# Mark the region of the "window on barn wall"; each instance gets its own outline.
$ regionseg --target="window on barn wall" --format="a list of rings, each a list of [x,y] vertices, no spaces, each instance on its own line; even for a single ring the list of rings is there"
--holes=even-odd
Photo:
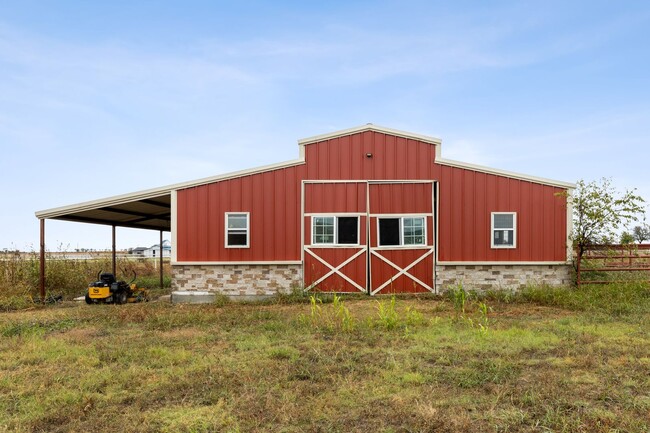
[[[379,242],[379,246],[403,246],[426,245],[425,221],[425,217],[403,217],[399,218],[378,218]]]
[[[337,217],[333,216],[314,216],[312,219],[312,244],[319,245],[358,245],[359,220],[357,216],[350,217],[344,216]]]
[[[516,248],[516,212],[492,212],[492,241],[491,248]]]
[[[226,213],[226,248],[245,248],[249,247],[249,213]]]
[[[424,218],[402,218],[403,226],[403,245],[424,245]]]

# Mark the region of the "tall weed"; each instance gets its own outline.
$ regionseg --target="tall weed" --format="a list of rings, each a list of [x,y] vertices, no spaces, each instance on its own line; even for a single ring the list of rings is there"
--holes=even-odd
[[[77,259],[67,258],[61,250],[56,254],[46,251],[46,289],[48,293],[60,295],[68,299],[83,295],[87,289],[89,283],[97,279],[97,274],[101,271],[110,272],[112,268],[112,258],[104,254],[96,253],[87,259]],[[26,253],[8,251],[0,253],[0,308],[4,305],[19,305],[18,300],[36,298],[38,294],[40,261],[40,254],[34,251]],[[129,281],[135,273],[138,277],[137,284],[146,287],[155,288],[159,287],[159,264],[151,260],[135,260],[118,257],[117,262],[117,278]],[[166,277],[163,282],[167,288],[171,285],[170,268],[168,262],[163,267]]]
[[[309,297],[310,305],[310,312],[309,317],[301,316],[302,320],[308,322],[314,329],[323,330],[331,332],[337,330],[348,332],[352,331],[355,327],[355,320],[347,307],[345,306],[341,296],[334,294],[330,304],[324,304],[322,299],[317,295],[314,294]]]
[[[396,310],[396,300],[395,295],[392,295],[389,302],[383,301],[377,301],[377,324],[387,330],[391,330],[396,328],[400,323],[400,318],[398,313]]]

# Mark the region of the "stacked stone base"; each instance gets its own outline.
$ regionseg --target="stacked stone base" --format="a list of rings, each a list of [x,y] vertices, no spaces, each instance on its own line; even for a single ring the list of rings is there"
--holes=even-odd
[[[438,265],[436,269],[436,284],[439,292],[443,292],[460,283],[468,290],[517,290],[530,285],[564,286],[572,284],[572,270],[570,265]]]
[[[301,265],[172,265],[172,290],[177,291],[205,291],[217,293],[232,297],[246,298],[272,296],[277,294],[286,293],[301,285]],[[439,294],[461,283],[467,290],[516,290],[531,285],[563,286],[572,284],[572,268],[568,265],[437,265],[436,270],[436,286]]]
[[[173,265],[172,270],[172,290],[177,291],[208,291],[222,294],[231,297],[258,297],[271,296],[281,293],[287,293],[301,283],[301,265]]]

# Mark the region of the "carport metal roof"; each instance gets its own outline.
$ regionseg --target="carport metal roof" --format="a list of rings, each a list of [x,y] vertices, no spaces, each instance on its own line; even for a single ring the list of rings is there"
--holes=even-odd
[[[169,231],[171,230],[171,189],[165,188],[145,191],[97,200],[36,212],[36,217],[40,219],[51,219],[143,229]]]
[[[171,199],[172,191],[194,187],[214,182],[253,174],[270,170],[277,169],[305,163],[303,158],[296,160],[249,169],[161,187],[61,207],[35,212],[36,217],[41,220],[50,219],[144,229],[163,231],[171,231]]]

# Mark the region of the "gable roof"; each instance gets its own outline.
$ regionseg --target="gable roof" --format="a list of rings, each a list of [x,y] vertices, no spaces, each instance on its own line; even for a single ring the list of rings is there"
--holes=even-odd
[[[385,127],[369,123],[364,125],[305,138],[298,140],[300,155],[298,159],[189,181],[90,201],[35,212],[36,217],[40,219],[54,219],[146,229],[171,231],[171,195],[172,191],[195,187],[216,182],[299,165],[305,164],[305,147],[312,144],[364,132],[371,131],[428,143],[436,147],[435,163],[470,170],[569,189],[575,188],[575,184],[496,169],[442,158],[440,150],[442,141],[438,138]]]
[[[435,137],[413,133],[409,132],[385,127],[370,123],[355,127],[309,137],[298,140],[299,145],[303,146],[331,139],[368,131],[372,131],[409,139],[417,140],[437,145],[441,145],[441,139]]]

